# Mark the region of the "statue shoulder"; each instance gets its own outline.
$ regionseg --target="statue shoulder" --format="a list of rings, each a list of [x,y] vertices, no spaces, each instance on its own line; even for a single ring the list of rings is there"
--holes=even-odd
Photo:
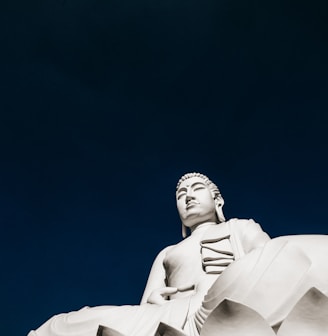
[[[226,223],[233,229],[241,230],[242,231],[250,229],[262,230],[261,226],[253,219],[247,219],[231,218],[233,219],[229,219]]]
[[[248,219],[232,218],[228,220],[225,222],[232,224],[247,225],[249,223],[256,223],[253,218]]]
[[[158,254],[156,258],[157,259],[164,259],[166,257],[167,253],[173,249],[175,245],[170,245],[166,247],[161,250]]]
[[[258,247],[264,246],[270,239],[269,235],[263,231],[262,227],[256,222],[252,219],[243,219],[233,218],[227,222],[229,226],[231,232],[235,238],[235,239],[239,240],[241,245],[244,252],[247,253],[254,249]]]
[[[170,245],[164,248],[160,251],[156,257],[154,262],[157,263],[161,263],[165,264],[168,258],[169,258],[170,252],[172,252],[177,245],[177,244],[173,245]]]

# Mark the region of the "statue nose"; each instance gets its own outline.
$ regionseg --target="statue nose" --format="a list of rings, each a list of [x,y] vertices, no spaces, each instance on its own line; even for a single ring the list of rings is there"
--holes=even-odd
[[[190,193],[192,192],[189,191],[186,196],[186,200],[185,198],[186,203],[187,203],[195,197]]]

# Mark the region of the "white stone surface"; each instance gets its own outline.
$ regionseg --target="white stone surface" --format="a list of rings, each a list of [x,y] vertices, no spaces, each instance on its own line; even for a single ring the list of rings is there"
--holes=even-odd
[[[178,184],[176,194],[178,211],[182,222],[183,234],[186,238],[176,245],[170,246],[161,251],[154,261],[140,305],[136,306],[116,306],[86,307],[78,311],[54,316],[38,329],[30,332],[29,336],[150,336],[154,335],[179,336],[212,336],[216,335],[225,336],[250,335],[273,336],[277,331],[279,336],[306,335],[299,330],[306,330],[309,336],[323,336],[322,329],[328,333],[328,300],[326,296],[328,289],[328,263],[324,260],[328,254],[328,236],[294,236],[282,237],[271,240],[254,220],[236,219],[225,220],[222,209],[224,204],[223,198],[217,187],[204,174],[192,173],[182,177]],[[309,316],[306,311],[311,308],[312,312]],[[188,230],[191,234],[187,237]]]

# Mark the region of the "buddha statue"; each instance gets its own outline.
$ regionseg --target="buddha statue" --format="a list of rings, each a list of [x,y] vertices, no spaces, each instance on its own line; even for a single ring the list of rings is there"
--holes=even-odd
[[[234,335],[234,318],[244,321],[250,310],[269,328],[269,332],[277,332],[296,304],[314,287],[323,293],[328,292],[328,267],[323,258],[328,251],[328,241],[326,236],[293,236],[271,239],[253,219],[234,219],[226,221],[223,212],[224,199],[216,185],[205,175],[198,173],[187,173],[179,180],[176,190],[177,207],[182,224],[183,240],[177,244],[164,248],[157,256],[151,269],[140,305],[85,307],[78,311],[56,315],[43,324],[39,329],[30,332],[28,336],[170,336],[182,336],[215,335],[216,324],[220,324],[222,317],[232,322],[232,326],[225,335]],[[234,312],[230,307],[242,307],[241,311],[246,314],[228,314],[231,318],[227,318],[227,311]],[[224,328],[220,325],[220,335]]]

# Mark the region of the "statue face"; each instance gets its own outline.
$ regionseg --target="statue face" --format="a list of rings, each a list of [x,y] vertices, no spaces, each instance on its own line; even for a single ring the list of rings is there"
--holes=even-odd
[[[191,177],[180,184],[179,188],[176,193],[177,205],[178,210],[182,223],[187,227],[191,228],[200,224],[207,222],[216,222],[216,216],[214,196],[209,188],[201,177]]]

